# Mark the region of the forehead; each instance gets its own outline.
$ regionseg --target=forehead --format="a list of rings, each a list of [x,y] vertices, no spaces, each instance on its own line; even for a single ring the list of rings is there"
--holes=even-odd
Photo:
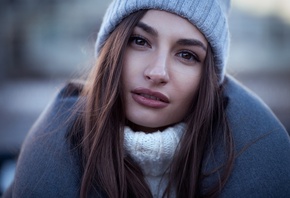
[[[157,30],[157,31],[162,33],[163,32],[169,34],[175,34],[182,35],[185,37],[195,37],[195,38],[200,40],[205,44],[207,44],[207,41],[203,34],[197,29],[195,25],[190,22],[186,19],[180,16],[166,11],[156,10],[148,10],[144,16],[142,17],[140,21],[152,27]]]

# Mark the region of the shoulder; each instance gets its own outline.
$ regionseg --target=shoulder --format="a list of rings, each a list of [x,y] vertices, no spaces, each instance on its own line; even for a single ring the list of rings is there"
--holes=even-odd
[[[234,135],[238,137],[241,142],[235,142],[238,143],[243,144],[242,140],[245,138],[246,141],[252,138],[257,138],[262,136],[269,135],[272,133],[277,133],[283,137],[289,140],[287,133],[285,129],[277,118],[266,104],[256,95],[233,78],[228,76],[227,76],[225,81],[224,88],[224,95],[227,100],[227,104],[226,111],[228,119]]]
[[[224,195],[229,195],[233,197],[241,197],[245,196],[258,197],[290,197],[290,142],[288,133],[265,103],[254,94],[231,77],[226,77],[224,94],[228,101],[226,112],[232,132],[236,150],[236,158],[232,174],[224,191]]]
[[[80,177],[79,163],[76,157],[76,153],[71,149],[70,144],[67,139],[67,133],[76,113],[76,105],[80,99],[81,84],[74,83],[70,83],[63,87],[53,101],[44,111],[30,130],[22,146],[20,154],[17,162],[17,166],[13,183],[10,189],[13,196],[18,197],[77,197]]]
[[[44,110],[34,124],[30,130],[26,138],[22,147],[22,150],[31,143],[35,141],[39,141],[39,139],[44,141],[44,143],[49,143],[57,145],[61,145],[66,142],[66,138],[69,128],[79,112],[82,98],[80,95],[81,91],[81,84],[75,83],[69,83],[62,87],[59,91],[56,96],[52,101]],[[52,138],[45,138],[47,137],[54,137]]]

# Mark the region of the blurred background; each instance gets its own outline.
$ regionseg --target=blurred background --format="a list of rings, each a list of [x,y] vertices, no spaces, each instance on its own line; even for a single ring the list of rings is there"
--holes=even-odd
[[[15,162],[21,144],[29,129],[44,108],[53,98],[57,92],[69,79],[76,78],[80,72],[92,66],[94,43],[102,17],[109,1],[93,0],[80,1],[76,0],[1,0],[0,5],[0,112],[0,195],[10,182],[14,172]],[[289,132],[290,126],[290,0],[233,0],[230,16],[231,42],[230,58],[228,62],[228,72],[234,76],[266,102],[281,121]]]

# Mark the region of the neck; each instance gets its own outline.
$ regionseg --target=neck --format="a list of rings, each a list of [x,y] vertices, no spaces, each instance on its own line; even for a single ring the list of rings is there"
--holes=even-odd
[[[170,127],[172,127],[176,124],[169,125],[158,127],[147,127],[139,125],[136,124],[130,121],[127,121],[127,126],[130,127],[131,130],[135,132],[153,133],[159,131],[161,132],[165,130]]]

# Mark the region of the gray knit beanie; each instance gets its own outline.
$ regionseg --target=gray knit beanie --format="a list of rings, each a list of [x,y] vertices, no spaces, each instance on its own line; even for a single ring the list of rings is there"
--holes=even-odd
[[[217,66],[220,84],[223,81],[225,73],[225,67],[228,55],[229,41],[229,32],[227,18],[230,5],[230,0],[113,0],[106,12],[101,25],[95,47],[96,56],[109,36],[109,35],[124,18],[132,13],[142,9],[154,9],[167,11],[178,15],[189,20],[194,25],[202,32],[213,49],[215,66]]]

